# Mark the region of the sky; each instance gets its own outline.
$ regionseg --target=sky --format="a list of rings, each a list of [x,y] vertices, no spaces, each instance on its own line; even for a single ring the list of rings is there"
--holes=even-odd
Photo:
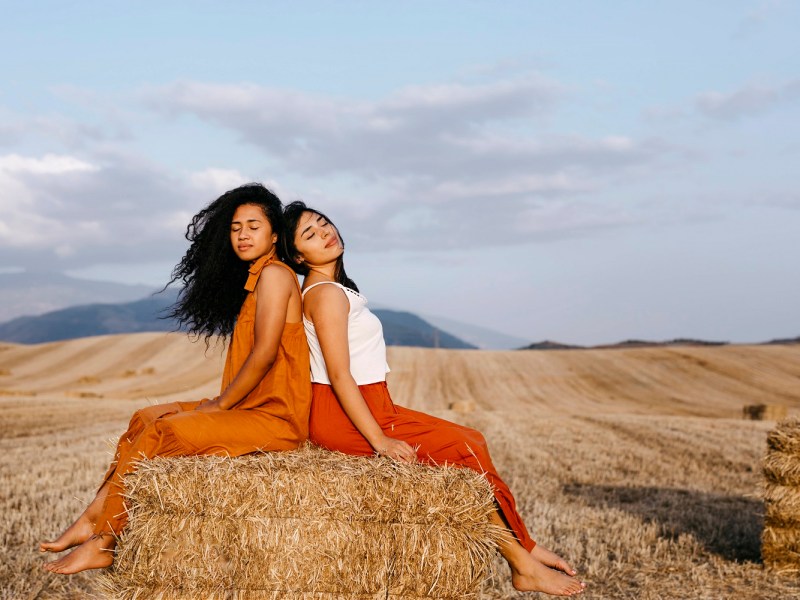
[[[249,181],[263,182],[286,202],[300,198],[330,215],[346,240],[346,268],[365,295],[381,306],[449,317],[527,339],[587,344],[686,337],[751,343],[800,333],[800,2],[726,0],[654,2],[619,1],[253,2],[0,2],[0,271],[57,271],[84,278],[163,286],[187,246],[183,234],[191,216],[227,189]]]

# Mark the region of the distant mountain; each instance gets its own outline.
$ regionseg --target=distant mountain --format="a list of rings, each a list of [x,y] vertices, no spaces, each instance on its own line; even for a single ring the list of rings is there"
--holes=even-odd
[[[115,304],[91,304],[71,307],[35,316],[18,317],[0,325],[0,340],[21,343],[38,343],[98,335],[152,331],[172,331],[178,329],[174,320],[160,318],[174,302],[177,292],[168,290],[164,293],[131,302]],[[380,309],[374,311],[383,324],[387,345],[452,348],[475,348],[470,344],[433,326],[412,313]]]
[[[477,348],[498,350],[519,348],[527,343],[525,339],[503,333],[487,328],[435,315],[420,314],[421,317],[436,327],[449,332]]]
[[[548,340],[545,340],[540,342],[536,342],[520,348],[522,350],[553,350],[576,349],[581,349],[585,347],[565,344]]]
[[[413,313],[383,309],[375,309],[374,314],[381,320],[384,330],[384,335],[387,345],[400,346],[433,347],[455,349],[473,349],[477,347],[433,326]]]
[[[719,346],[728,344],[728,342],[712,341],[701,340],[686,338],[676,338],[676,339],[665,341],[656,341],[632,339],[610,344],[603,344],[590,346],[570,345],[547,340],[530,344],[518,349],[522,350],[547,350],[570,349],[612,349],[635,348],[661,347],[672,346]]]
[[[774,345],[800,344],[800,336],[793,338],[783,338],[771,340],[767,342],[763,344]]]
[[[68,307],[95,302],[106,303],[128,302],[139,299],[154,291],[150,286],[134,285],[78,279],[54,272],[50,273],[23,273],[0,273],[0,323],[24,315],[33,316]]]
[[[46,313],[42,315],[19,317],[0,325],[0,340],[21,343],[39,343],[106,334],[129,333],[151,331],[172,331],[176,329],[174,320],[158,318],[175,301],[175,292],[168,291],[163,294],[149,297],[134,302],[115,304],[92,304],[76,306]]]
[[[729,344],[729,342],[723,341],[712,341],[688,338],[677,338],[672,340],[662,341],[636,340],[637,339],[627,340],[613,344],[606,344],[590,346],[568,345],[546,340],[541,342],[533,343],[518,349],[522,350],[545,350],[568,349],[614,349],[660,347],[679,346],[721,346]],[[795,338],[789,338],[772,340],[767,342],[762,342],[762,344],[793,344],[800,343],[800,337]]]
[[[687,338],[677,338],[672,340],[662,341],[636,340],[637,339],[627,340],[612,344],[606,344],[593,346],[593,348],[636,348],[653,347],[676,346],[719,346],[726,345],[730,342],[722,341],[711,341]]]

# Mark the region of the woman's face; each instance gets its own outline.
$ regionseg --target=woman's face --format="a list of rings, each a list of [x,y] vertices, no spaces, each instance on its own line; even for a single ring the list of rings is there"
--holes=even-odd
[[[251,204],[242,204],[236,210],[231,221],[230,236],[231,242],[235,255],[243,261],[253,261],[269,253],[273,248],[277,240],[277,234],[273,232],[271,224],[260,206]]]
[[[295,234],[294,243],[300,255],[299,259],[310,265],[322,265],[335,261],[343,253],[344,248],[336,228],[322,216],[312,211],[305,211],[300,217]]]

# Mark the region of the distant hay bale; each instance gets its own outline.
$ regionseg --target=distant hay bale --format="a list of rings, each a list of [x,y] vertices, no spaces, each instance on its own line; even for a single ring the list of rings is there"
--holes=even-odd
[[[747,405],[743,407],[743,418],[753,420],[770,420],[779,421],[785,419],[788,413],[787,406],[779,404],[756,404],[754,405]]]
[[[762,539],[762,558],[765,565],[779,572],[800,572],[800,421],[794,419],[779,423],[767,436],[767,453],[764,460],[764,473],[766,480],[764,491],[765,523]]]
[[[477,407],[475,402],[471,400],[458,400],[460,401],[449,402],[448,409],[454,412],[462,414],[467,414],[475,411]]]
[[[114,567],[102,577],[102,586],[109,596],[123,600],[211,598],[261,599],[406,598],[475,598],[489,571],[501,530],[488,521],[495,502],[486,478],[470,469],[403,464],[383,458],[346,456],[307,445],[297,451],[269,453],[234,458],[212,457],[159,458],[141,462],[136,471],[126,477],[130,519],[118,546]]]

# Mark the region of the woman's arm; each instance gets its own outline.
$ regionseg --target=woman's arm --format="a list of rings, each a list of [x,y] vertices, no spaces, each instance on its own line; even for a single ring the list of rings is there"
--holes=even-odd
[[[197,410],[230,409],[243,400],[264,377],[272,366],[276,358],[287,315],[288,306],[292,291],[296,289],[292,274],[282,267],[276,266],[266,266],[261,274],[257,286],[257,299],[254,329],[254,345],[250,354],[243,364],[241,369],[221,395],[213,400],[202,404]]]
[[[348,324],[349,302],[343,291],[336,286],[330,285],[320,285],[306,294],[305,301],[310,319],[314,324],[320,344],[328,375],[335,393],[344,411],[358,430],[378,453],[408,462],[416,461],[416,453],[412,447],[404,441],[386,436],[370,411],[350,371],[350,362],[348,338]]]

